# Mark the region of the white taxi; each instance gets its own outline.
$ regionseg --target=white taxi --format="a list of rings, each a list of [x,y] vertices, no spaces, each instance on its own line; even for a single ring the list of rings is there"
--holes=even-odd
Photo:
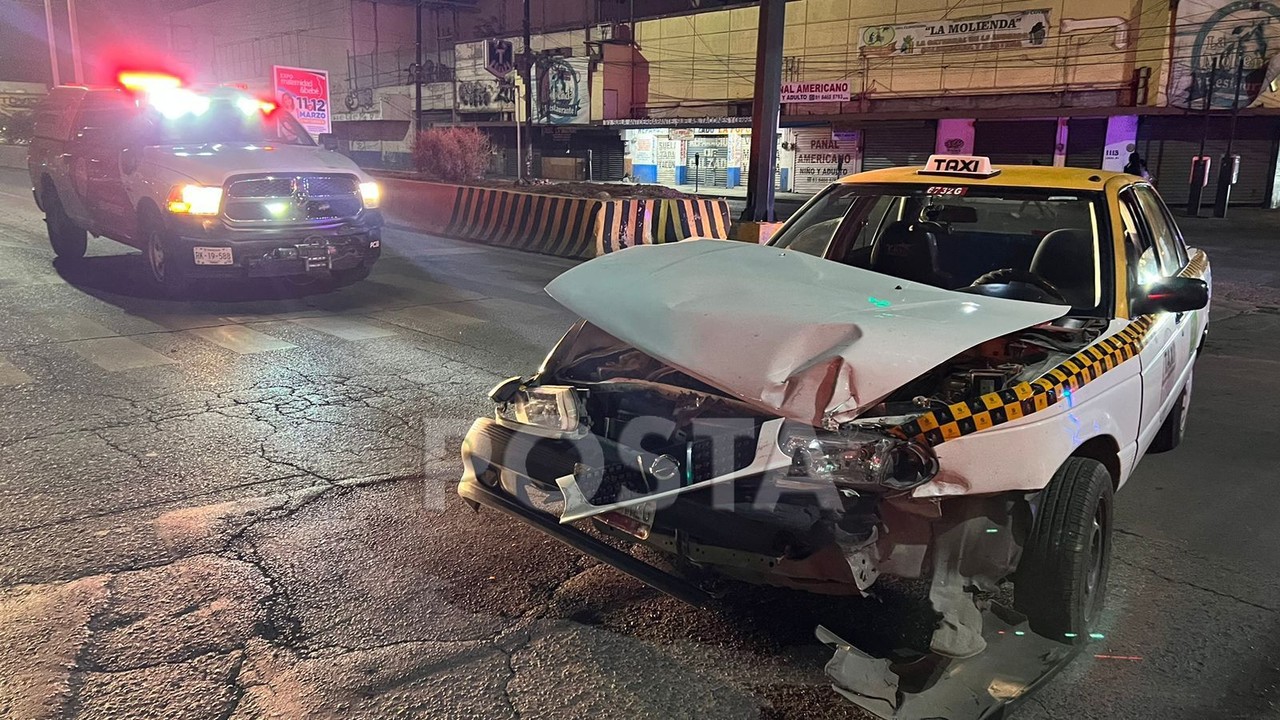
[[[1087,169],[991,165],[986,158],[937,156],[924,167],[872,171],[844,178],[813,198],[764,246],[707,239],[633,248],[587,262],[552,281],[547,293],[582,317],[532,375],[513,378],[494,388],[495,415],[477,420],[464,443],[460,495],[473,504],[497,508],[673,595],[701,604],[708,599],[694,583],[602,542],[597,532],[656,549],[682,566],[745,580],[828,593],[866,593],[881,575],[931,579],[930,599],[941,617],[930,649],[947,657],[973,657],[987,646],[973,593],[1013,579],[1016,604],[1038,634],[1068,644],[1089,632],[1102,607],[1110,561],[1114,497],[1146,453],[1173,450],[1184,435],[1195,361],[1206,333],[1210,272],[1205,252],[1189,248],[1155,189],[1139,177]]]

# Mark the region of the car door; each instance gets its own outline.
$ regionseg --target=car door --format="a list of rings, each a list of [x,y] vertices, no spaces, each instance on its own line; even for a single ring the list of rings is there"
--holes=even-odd
[[[73,180],[77,191],[83,198],[89,217],[89,229],[117,240],[126,240],[136,235],[136,214],[126,188],[121,168],[121,154],[129,140],[129,133],[134,129],[137,116],[136,107],[112,96],[99,96],[83,103],[76,122]]]
[[[1186,337],[1190,324],[1188,314],[1160,312],[1150,316],[1151,321],[1140,356],[1142,379],[1142,404],[1138,447],[1145,451],[1171,408],[1183,383],[1189,363],[1188,343]],[[1185,248],[1180,254],[1175,227],[1171,225],[1162,204],[1148,185],[1134,185],[1120,193],[1122,224],[1134,226],[1125,228],[1126,235],[1134,233],[1127,253],[1131,298],[1144,285],[1160,278],[1176,276],[1186,265]]]

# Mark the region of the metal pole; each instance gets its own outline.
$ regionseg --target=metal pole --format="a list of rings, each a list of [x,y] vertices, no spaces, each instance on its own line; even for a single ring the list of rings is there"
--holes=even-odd
[[[532,70],[530,0],[522,0],[522,6],[523,18],[522,22],[523,56],[524,60],[522,64],[522,78],[525,85],[524,99],[526,132],[525,134],[529,143],[525,158],[524,176],[529,178],[533,177],[532,166],[532,139],[533,135],[532,120],[531,78]]]
[[[67,0],[68,18],[73,65],[74,79],[76,84],[84,84],[84,78],[78,30],[78,24],[75,6],[75,0]]]
[[[1189,217],[1199,217],[1203,202],[1204,189],[1207,184],[1207,178],[1209,169],[1205,159],[1205,148],[1210,126],[1211,101],[1216,87],[1216,77],[1218,66],[1218,58],[1214,57],[1208,82],[1203,91],[1202,112],[1204,119],[1198,154],[1193,164],[1186,212]]]
[[[749,176],[745,208],[740,218],[741,222],[772,222],[774,218],[774,191],[773,180],[777,149],[776,135],[778,128],[785,14],[785,0],[760,0],[755,79],[757,91],[753,100]]]
[[[416,31],[415,44],[415,71],[414,75],[415,95],[415,105],[414,126],[415,138],[421,131],[422,101],[422,65],[423,61],[422,42],[422,1],[415,2],[415,27]]]
[[[515,86],[515,106],[513,110],[515,129],[517,160],[516,177],[518,183],[524,178],[523,172],[524,164],[523,146],[521,136],[521,122],[519,116],[519,109],[521,94],[519,83],[513,83]]]
[[[1226,150],[1223,156],[1219,171],[1217,192],[1215,199],[1214,216],[1220,218],[1226,218],[1232,189],[1238,174],[1238,166],[1232,153],[1234,138],[1237,127],[1243,71],[1243,42],[1237,42],[1237,71],[1234,86],[1234,95]]]
[[[48,44],[51,66],[51,73],[52,85],[57,86],[61,84],[60,79],[58,56],[52,11],[51,0],[44,0]]]

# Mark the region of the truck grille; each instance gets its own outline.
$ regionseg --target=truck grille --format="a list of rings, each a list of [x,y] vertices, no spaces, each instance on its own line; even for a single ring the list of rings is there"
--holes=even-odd
[[[236,179],[228,184],[224,212],[228,220],[235,222],[268,222],[291,223],[321,220],[334,220],[355,217],[362,208],[357,177],[345,175],[298,174],[300,175],[255,177]]]

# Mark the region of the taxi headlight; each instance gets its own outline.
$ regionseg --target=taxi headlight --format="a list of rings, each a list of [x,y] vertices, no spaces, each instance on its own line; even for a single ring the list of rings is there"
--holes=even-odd
[[[359,185],[360,194],[365,208],[377,208],[380,203],[380,199],[381,191],[378,182],[361,182]]]
[[[572,387],[547,385],[521,389],[513,394],[504,402],[497,404],[496,417],[502,421],[552,430],[571,431],[578,429],[580,415],[576,390]]]
[[[817,430],[812,427],[787,423],[778,437],[780,449],[792,458],[791,475],[829,481],[837,486],[868,490],[906,491],[928,482],[938,471],[937,459],[930,449],[913,441],[900,439],[870,430],[855,428],[832,433]]]
[[[209,187],[192,184],[175,185],[170,191],[167,202],[167,208],[171,213],[197,215],[217,215],[220,209],[223,193],[222,187]]]

